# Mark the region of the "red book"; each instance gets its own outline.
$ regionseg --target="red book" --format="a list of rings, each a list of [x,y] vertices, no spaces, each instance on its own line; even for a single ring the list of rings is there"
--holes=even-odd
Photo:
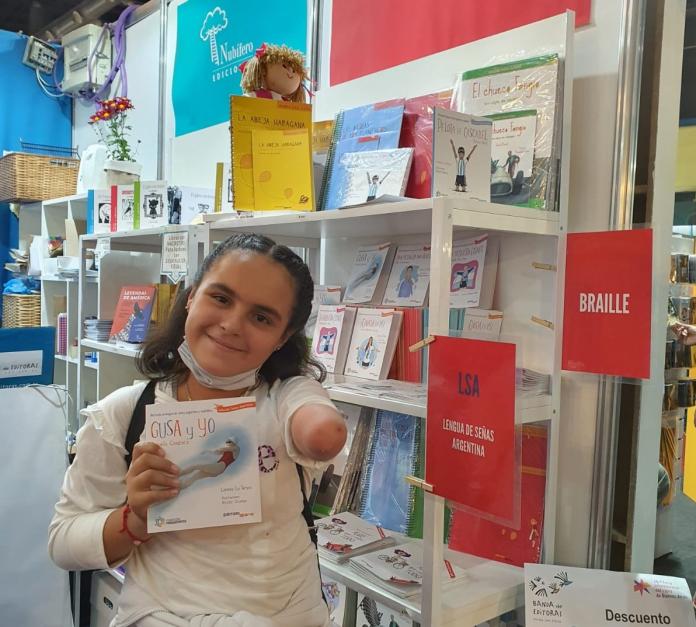
[[[119,342],[142,343],[146,337],[150,321],[156,289],[155,285],[130,285],[122,287],[114,313],[112,325],[108,342]]]
[[[519,530],[482,519],[465,511],[454,509],[450,529],[449,547],[454,550],[522,567],[525,562],[538,563],[540,559],[543,525],[546,478],[547,443],[547,428],[538,426],[524,426],[522,434],[521,518]]]
[[[431,186],[432,170],[432,120],[434,107],[450,109],[452,90],[447,90],[406,100],[400,138],[400,147],[414,147],[413,160],[405,195],[412,198],[429,198],[432,194]]]
[[[110,218],[109,227],[111,232],[117,232],[117,223],[118,213],[117,206],[119,201],[118,194],[118,185],[111,185],[111,197]]]

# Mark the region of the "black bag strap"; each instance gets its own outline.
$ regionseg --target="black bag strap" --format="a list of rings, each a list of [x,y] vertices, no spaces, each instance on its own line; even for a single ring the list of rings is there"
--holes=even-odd
[[[302,515],[307,525],[310,537],[316,549],[318,540],[316,527],[314,523],[314,519],[311,505],[307,496],[304,481],[304,473],[300,464],[296,464],[296,468],[298,474],[303,501],[303,508]]]
[[[156,381],[151,380],[146,386],[140,396],[134,409],[126,436],[125,445],[127,453],[125,457],[127,468],[129,468],[131,463],[134,446],[139,440],[145,426],[146,412],[145,407],[154,403],[155,397],[155,393]]]

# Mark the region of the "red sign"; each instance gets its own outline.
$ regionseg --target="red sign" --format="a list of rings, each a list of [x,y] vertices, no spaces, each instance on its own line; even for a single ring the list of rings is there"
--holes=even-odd
[[[569,234],[567,240],[562,367],[566,370],[639,378],[650,378],[650,341],[652,286],[652,231],[647,229]]]
[[[515,461],[515,344],[437,336],[436,341],[430,345],[426,450],[426,482],[432,484],[434,493],[497,519],[512,520],[514,511]]]
[[[333,0],[330,63],[330,84],[334,85],[515,28],[557,15],[571,9],[575,11],[577,27],[590,23],[591,0],[536,0],[532,2],[512,3],[508,0],[402,0]]]

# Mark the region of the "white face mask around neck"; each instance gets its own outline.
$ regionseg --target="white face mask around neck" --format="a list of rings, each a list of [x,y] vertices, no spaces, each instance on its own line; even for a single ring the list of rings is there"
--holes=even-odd
[[[196,380],[202,385],[209,388],[228,390],[237,390],[254,386],[257,382],[259,368],[240,373],[227,377],[217,376],[210,373],[200,366],[193,355],[187,342],[186,337],[178,348],[178,352],[183,362],[189,369]]]

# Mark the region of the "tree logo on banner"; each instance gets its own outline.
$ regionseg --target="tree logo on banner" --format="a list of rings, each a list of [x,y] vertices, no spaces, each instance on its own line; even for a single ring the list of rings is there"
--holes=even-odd
[[[225,11],[217,5],[212,11],[208,11],[203,22],[199,35],[202,41],[209,43],[211,63],[217,68],[212,74],[213,82],[227,76],[232,72],[237,73],[239,69],[239,64],[245,56],[250,56],[254,49],[253,42],[239,42],[231,44],[227,41],[218,42],[218,35],[228,27],[229,22]]]
[[[202,27],[200,32],[200,36],[203,41],[209,41],[210,49],[211,62],[216,65],[220,65],[220,61],[217,43],[217,34],[228,27],[228,22],[226,12],[219,7],[215,7],[213,11],[207,13]]]

